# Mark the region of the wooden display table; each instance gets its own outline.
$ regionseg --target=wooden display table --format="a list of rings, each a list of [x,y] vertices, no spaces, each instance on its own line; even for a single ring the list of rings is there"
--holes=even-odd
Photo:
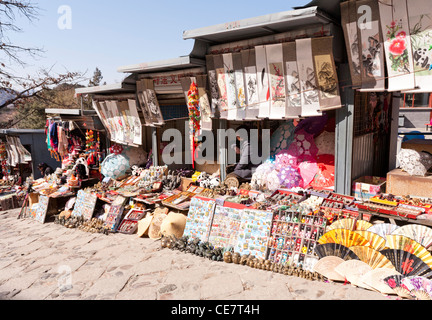
[[[395,195],[400,196],[423,197],[432,198],[432,175],[428,175],[424,177],[416,176],[410,176],[408,173],[404,172],[400,169],[395,169],[387,174],[386,193]]]

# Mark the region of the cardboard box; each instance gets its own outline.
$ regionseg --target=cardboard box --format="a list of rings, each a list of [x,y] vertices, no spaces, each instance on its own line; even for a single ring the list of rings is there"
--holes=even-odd
[[[357,198],[366,200],[371,198],[375,196],[380,193],[385,193],[386,189],[386,178],[369,176],[365,176],[358,179],[353,182],[353,196]]]

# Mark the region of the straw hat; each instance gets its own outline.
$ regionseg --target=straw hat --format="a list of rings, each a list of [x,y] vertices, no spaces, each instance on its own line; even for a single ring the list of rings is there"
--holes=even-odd
[[[153,218],[148,231],[149,238],[150,238],[154,240],[160,239],[162,235],[161,234],[161,225],[164,220],[167,216],[167,214],[161,213],[153,216],[155,217]]]
[[[177,238],[181,238],[183,235],[185,229],[186,223],[186,217],[184,214],[178,213],[170,212],[166,218],[163,221],[160,228],[162,230],[160,231],[162,235],[168,237],[172,235],[173,235]]]
[[[147,214],[146,217],[138,222],[138,228],[137,233],[138,237],[142,237],[148,234],[148,231],[153,219],[153,215],[149,214]]]

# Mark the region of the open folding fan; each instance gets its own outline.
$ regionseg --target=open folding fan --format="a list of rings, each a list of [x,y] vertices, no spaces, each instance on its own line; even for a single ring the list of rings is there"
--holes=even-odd
[[[334,256],[328,256],[321,259],[314,265],[313,270],[318,273],[330,280],[335,281],[345,281],[345,278],[335,271],[335,268],[339,265],[345,261],[341,258]]]
[[[370,231],[360,230],[361,231],[355,230],[355,232],[359,234],[365,238],[369,243],[371,248],[372,248],[379,251],[380,250],[385,248],[386,243],[386,239],[377,234]]]
[[[429,266],[418,257],[411,253],[403,250],[397,249],[385,249],[383,250],[379,251],[389,259],[395,268],[401,275],[408,276],[424,276],[430,274],[432,270]]]
[[[366,263],[362,261],[358,260],[349,260],[342,263],[335,267],[335,271],[339,273],[343,277],[353,285],[367,289],[371,289],[370,287],[363,283],[360,279],[367,273],[373,269]]]
[[[356,223],[355,230],[361,231],[365,231],[369,228],[373,226],[370,222],[363,220],[357,220]]]
[[[347,247],[337,243],[327,243],[323,244],[317,244],[315,247],[315,251],[319,258],[323,258],[327,256],[336,256],[342,258],[343,260],[358,259],[358,257]]]
[[[327,227],[326,231],[328,231],[336,229],[344,229],[353,230],[355,229],[356,221],[355,219],[350,218],[346,218],[344,219],[340,219],[334,222],[329,226]]]
[[[402,235],[386,235],[386,247],[392,249],[398,249],[406,251],[411,253],[418,257],[430,267],[432,268],[432,256],[428,250],[419,243],[414,240]]]
[[[387,234],[392,234],[395,230],[399,228],[399,226],[387,223],[383,223],[379,224],[376,224],[366,230],[369,231],[376,233],[385,238]]]
[[[341,244],[347,247],[369,245],[369,243],[364,237],[357,233],[353,231],[345,229],[335,229],[325,233],[318,241],[319,244],[330,243],[336,243]]]
[[[396,271],[391,269],[383,268],[377,268],[379,269],[374,269],[370,271],[363,275],[360,279],[363,283],[377,291],[383,294],[397,294],[394,290],[384,282],[385,278],[396,275],[401,275]]]
[[[402,280],[407,277],[402,275],[398,274],[400,275],[392,275],[385,278],[384,279],[384,283],[388,285],[397,295],[403,298],[411,298],[410,291],[402,282]]]
[[[372,269],[383,268],[394,269],[392,262],[388,258],[378,251],[372,248],[365,246],[353,246],[348,249],[354,252],[359,259],[364,262],[371,266]]]
[[[426,278],[421,276],[414,276],[412,277],[407,277],[402,280],[402,283],[410,290],[410,294],[416,298],[420,300],[431,300],[432,298],[432,280]]]
[[[395,235],[402,235],[414,240],[419,243],[427,249],[432,245],[432,229],[428,227],[421,225],[414,224],[410,224],[401,227],[395,230],[392,234]]]

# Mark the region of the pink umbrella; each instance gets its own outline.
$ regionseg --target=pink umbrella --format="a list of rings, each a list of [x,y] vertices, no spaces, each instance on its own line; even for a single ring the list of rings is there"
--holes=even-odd
[[[299,172],[296,168],[289,166],[285,167],[280,170],[278,175],[281,182],[281,186],[288,188],[303,187],[303,181],[301,176]]]
[[[318,153],[318,149],[315,143],[313,135],[308,133],[305,130],[301,130],[297,132],[294,140],[291,144],[288,150],[288,153],[297,158],[299,163],[306,159],[311,157],[315,158]]]
[[[335,180],[335,170],[334,155],[319,155],[317,158],[317,162],[319,170],[314,179],[310,185],[315,188],[326,188],[324,189],[334,188]]]
[[[299,171],[304,183],[305,188],[309,186],[310,184],[314,179],[319,170],[318,164],[314,161],[303,161],[299,166]]]
[[[275,160],[275,164],[277,169],[280,170],[284,168],[289,166],[297,168],[298,166],[297,157],[289,153],[288,150],[282,150],[276,155]]]

